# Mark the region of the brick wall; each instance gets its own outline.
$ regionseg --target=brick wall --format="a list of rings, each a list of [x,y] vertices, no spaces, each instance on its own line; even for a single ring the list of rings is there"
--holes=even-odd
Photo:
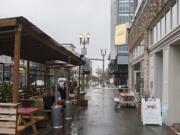
[[[166,5],[173,1],[174,0],[143,0],[143,1],[138,12],[136,17],[133,22],[131,27],[128,32],[129,56],[133,47],[135,46],[143,40],[144,40],[144,68],[144,90],[147,91],[149,90],[149,53],[148,49],[149,43],[149,33],[148,29],[150,25],[151,25],[158,15],[163,9]],[[130,89],[132,85],[132,68],[130,64],[129,66],[129,85]]]
[[[146,30],[144,33],[144,45],[145,43],[144,52],[144,91],[148,91],[149,89],[149,55],[148,48],[149,38],[149,34],[147,33],[150,33]]]
[[[129,36],[128,34],[129,40],[129,49],[131,50],[133,46],[137,43],[140,38],[143,37],[144,33],[148,28],[159,13],[168,2],[173,0],[143,0],[142,5],[141,4],[140,9],[130,29],[129,30]]]

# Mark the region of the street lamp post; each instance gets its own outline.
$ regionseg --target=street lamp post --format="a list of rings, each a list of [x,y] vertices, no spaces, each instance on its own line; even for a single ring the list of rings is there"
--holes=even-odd
[[[80,45],[83,45],[83,48],[81,50],[81,56],[84,57],[87,53],[86,45],[90,44],[89,43],[90,38],[90,34],[88,33],[86,34],[81,34],[79,35],[80,41]],[[83,78],[82,79],[82,89],[84,92],[84,73],[82,72],[83,77],[82,75]],[[82,71],[84,70],[84,66],[83,65]]]
[[[80,36],[80,45],[83,45],[83,47],[81,51],[81,55],[85,56],[87,54],[86,45],[90,44],[89,43],[90,38],[90,34],[89,33],[87,34],[80,34],[79,38]]]
[[[105,62],[106,50],[105,49],[101,49],[101,55],[103,58],[103,82],[102,86],[104,87],[105,85],[105,81],[104,83],[105,79],[105,75],[104,70]]]

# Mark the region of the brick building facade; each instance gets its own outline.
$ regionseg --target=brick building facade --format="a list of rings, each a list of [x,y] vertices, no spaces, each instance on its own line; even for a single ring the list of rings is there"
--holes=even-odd
[[[143,0],[129,30],[128,36],[129,52],[129,87],[139,92],[144,91],[150,92],[152,97],[160,98],[162,103],[162,112],[163,122],[168,125],[172,125],[174,123],[180,123],[180,119],[178,116],[178,112],[180,115],[180,107],[174,105],[175,101],[180,95],[180,86],[177,81],[177,79],[180,79],[180,72],[177,71],[180,70],[180,61],[177,60],[180,59],[180,0]]]

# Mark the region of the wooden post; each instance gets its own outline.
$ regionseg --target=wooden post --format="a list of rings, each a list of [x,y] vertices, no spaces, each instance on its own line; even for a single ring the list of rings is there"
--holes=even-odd
[[[79,79],[78,83],[77,96],[78,105],[80,105],[80,89],[81,87],[80,86],[81,82],[80,84],[81,78],[81,65],[79,65]]]
[[[70,79],[69,80],[70,73],[70,67],[67,66],[66,69],[66,76],[67,80],[66,89],[66,100],[69,100],[70,84],[69,86],[70,82],[69,83]],[[69,56],[68,59],[68,64],[72,63],[71,62],[71,56]]]
[[[20,54],[21,40],[21,27],[18,26],[17,30],[15,32],[15,36],[14,51],[14,61],[13,76],[13,92],[12,99],[13,103],[17,103],[18,102],[18,98],[19,84],[19,67],[20,63],[19,65],[20,58]]]
[[[48,67],[49,66],[45,65],[45,69],[44,78],[44,84],[45,90],[48,86]]]
[[[69,100],[69,71],[68,67],[65,68],[66,76],[66,81],[67,79],[66,84],[66,100]]]
[[[58,91],[58,83],[57,85],[58,80],[57,75],[53,76],[55,77],[55,104],[56,106],[58,102],[57,100],[58,96],[57,98],[58,93],[57,95]],[[54,70],[55,72],[55,69]]]
[[[26,70],[26,87],[29,92],[29,67],[30,63],[28,59],[27,61]],[[27,92],[27,91],[26,90],[26,92]]]

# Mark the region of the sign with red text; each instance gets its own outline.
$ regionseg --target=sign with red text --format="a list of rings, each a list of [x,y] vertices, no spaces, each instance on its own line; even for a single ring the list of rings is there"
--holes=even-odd
[[[160,99],[150,99],[146,101],[145,100],[143,97],[141,100],[141,116],[143,125],[162,125],[162,119],[161,112],[160,103]]]

